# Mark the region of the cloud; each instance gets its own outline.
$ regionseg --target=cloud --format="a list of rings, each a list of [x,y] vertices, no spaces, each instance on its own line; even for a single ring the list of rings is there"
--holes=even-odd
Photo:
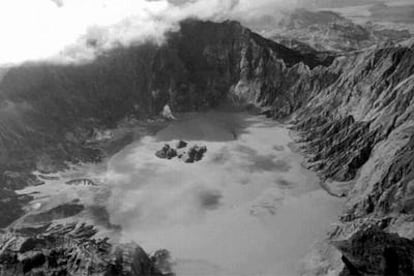
[[[0,51],[0,63],[17,62],[47,58],[57,54],[67,46],[73,44],[81,36],[86,34],[89,28],[96,26],[103,28],[109,28],[125,21],[125,26],[128,27],[128,18],[136,18],[136,24],[140,26],[136,31],[138,37],[147,32],[157,32],[152,18],[154,14],[161,13],[168,9],[168,3],[163,1],[155,2],[148,2],[144,0],[125,0],[121,1],[113,0],[68,0],[59,2],[48,0],[1,0],[0,5],[0,32],[1,36]],[[125,34],[121,32],[116,39]]]
[[[53,2],[59,7],[62,7],[63,5],[63,0],[50,0]]]
[[[80,42],[96,40],[102,48],[120,44],[127,45],[133,42],[139,42],[149,39],[162,42],[165,31],[177,29],[179,21],[189,17],[217,20],[230,19],[238,19],[256,15],[272,6],[283,6],[288,1],[274,0],[35,0],[0,0],[0,32],[1,36],[0,51],[0,64],[45,59],[63,54],[76,59],[83,55],[88,55],[88,49],[80,46]]]

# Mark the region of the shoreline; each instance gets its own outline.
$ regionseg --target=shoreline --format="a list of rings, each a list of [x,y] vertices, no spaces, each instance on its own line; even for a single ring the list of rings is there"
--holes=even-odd
[[[291,128],[290,130],[286,124],[285,127],[289,129],[288,133],[289,133],[289,137],[292,138],[293,142],[289,143],[288,146],[292,151],[292,152],[297,153],[303,156],[304,160],[301,163],[301,165],[304,169],[309,170],[316,173],[316,174],[319,179],[319,186],[326,192],[331,196],[338,198],[345,198],[347,194],[342,191],[334,192],[333,189],[327,184],[332,182],[328,182],[328,180],[323,180],[319,173],[316,171],[309,168],[305,165],[307,162],[306,158],[307,156],[304,152],[299,149],[299,143],[295,140],[300,136],[293,130]],[[346,185],[346,183],[342,183],[342,185]]]
[[[41,172],[34,175],[45,183],[45,181],[54,180],[60,181],[60,177],[55,178],[59,173],[74,169],[78,166],[88,166],[88,164],[101,164],[106,162],[122,150],[141,138],[147,135],[154,135],[161,130],[167,127],[172,123],[181,121],[191,115],[193,113],[179,113],[177,116],[177,120],[172,121],[159,118],[153,120],[149,119],[144,120],[128,121],[121,122],[117,128],[104,130],[100,131],[110,131],[112,136],[107,139],[99,141],[99,140],[90,142],[91,145],[102,152],[102,159],[98,162],[72,163],[68,163],[69,167],[66,169],[51,173],[43,173]],[[292,141],[287,144],[288,148],[294,153],[300,154],[304,159],[301,163],[302,168],[316,173],[319,180],[318,183],[321,188],[331,196],[338,198],[344,198],[344,194],[340,192],[335,192],[332,188],[328,186],[327,181],[322,180],[319,174],[305,165],[306,160],[306,156],[299,148],[300,144],[296,142],[298,135],[295,131],[289,128],[290,124],[281,123],[276,120],[272,120],[288,130],[288,134]],[[33,199],[32,197],[28,202],[26,198],[23,205],[22,205],[24,212],[18,215],[14,221],[2,229],[6,230],[17,222],[31,213],[27,211]],[[22,194],[18,192],[30,187],[30,185],[21,189],[15,190],[18,197],[29,196],[32,194]],[[237,140],[239,129],[231,131]],[[223,112],[221,109],[217,112]],[[240,113],[238,112],[230,112],[233,113]],[[238,126],[239,128],[244,126]]]
[[[267,268],[273,267],[273,260],[268,262],[268,256],[280,256],[289,266],[275,264],[275,271],[286,269],[290,271],[298,269],[282,250],[286,245],[286,250],[294,256],[301,256],[305,250],[299,249],[304,245],[290,246],[299,237],[304,238],[303,242],[312,244],[314,237],[319,238],[325,234],[325,226],[336,220],[336,215],[340,210],[341,202],[325,193],[318,185],[318,177],[310,170],[302,170],[300,163],[303,157],[289,150],[287,144],[292,141],[284,125],[261,115],[245,113],[237,119],[239,123],[228,124],[215,120],[218,115],[210,114],[207,121],[205,114],[199,114],[199,118],[189,117],[189,121],[178,122],[160,134],[159,139],[147,139],[137,145],[138,149],[132,149],[133,156],[127,151],[121,154],[127,157],[127,164],[120,155],[116,162],[127,167],[132,161],[134,170],[125,173],[136,175],[139,181],[134,181],[135,177],[126,177],[124,185],[116,183],[118,190],[114,197],[122,198],[122,202],[114,202],[111,212],[114,223],[119,223],[123,229],[125,240],[136,240],[150,252],[161,247],[169,249],[174,258],[185,259],[193,256],[217,264],[225,269],[229,269],[235,261],[248,265],[243,256],[243,245],[238,245],[247,234],[257,245],[275,243],[274,247],[263,250],[263,246],[256,247],[255,256],[261,256],[254,265],[263,262]],[[172,161],[153,160],[154,149],[165,141],[172,139],[178,139],[177,135],[185,141],[203,141],[208,147],[208,156],[195,166]],[[217,259],[217,254],[211,245],[220,240],[224,243],[241,248],[231,253],[232,259]],[[149,217],[137,215],[133,206],[138,206],[139,213],[165,217],[165,224],[162,228]],[[315,228],[311,231],[297,227],[310,217],[315,218],[308,223],[315,224]],[[191,212],[181,210],[178,219],[174,214],[175,206],[174,202],[180,202],[180,206],[187,206]],[[191,241],[189,246],[183,246],[180,242],[183,231],[188,232]],[[219,130],[213,132],[219,135],[212,139],[209,134],[216,124],[227,135],[221,136]],[[237,124],[241,126],[239,139],[235,141],[231,132]],[[191,222],[195,213],[201,216],[208,215],[206,220],[198,220],[193,226]],[[239,223],[244,229],[241,234],[235,234],[231,229]],[[205,228],[218,234],[210,238],[206,237]],[[176,222],[184,219],[188,224],[185,230]],[[149,168],[145,166],[145,161],[162,165]],[[274,145],[284,145],[282,154],[274,149]],[[179,179],[175,185],[167,185],[171,179]],[[256,223],[257,219],[267,221],[266,226]],[[207,179],[194,179],[195,175],[199,176],[208,175]],[[279,231],[284,235],[282,239],[273,233]],[[159,198],[157,202],[145,200],[147,198]],[[209,200],[198,204],[199,200],[205,200],[206,195]],[[123,167],[117,166],[118,170],[125,172]],[[208,205],[206,210],[202,209],[203,203]],[[143,190],[138,183],[145,183]],[[216,155],[223,159],[216,161]],[[237,173],[229,174],[228,169]],[[145,225],[144,229],[140,229],[140,225]],[[223,118],[220,113],[218,118]],[[198,252],[198,248],[204,249]]]
[[[278,179],[286,179],[287,176],[288,183],[290,180],[292,184],[296,184],[301,183],[300,185],[306,185],[306,180],[307,182],[308,177],[312,177],[312,185],[311,190],[317,190],[317,196],[324,200],[331,205],[333,198],[329,199],[329,196],[324,194],[324,190],[318,189],[318,181],[319,177],[310,170],[306,168],[301,164],[301,160],[303,155],[298,150],[297,146],[298,144],[294,142],[294,137],[286,127],[286,125],[277,121],[263,118],[262,115],[253,114],[249,114],[249,116],[245,116],[247,113],[239,118],[238,114],[241,112],[237,112],[236,117],[239,121],[235,121],[236,123],[231,124],[233,119],[226,117],[219,117],[223,115],[221,114],[217,117],[213,114],[207,116],[207,126],[202,127],[195,123],[190,124],[190,125],[186,123],[186,119],[193,120],[192,116],[194,114],[179,114],[177,121],[169,121],[147,122],[136,122],[132,124],[128,127],[124,125],[117,129],[113,129],[114,133],[111,138],[101,142],[100,146],[104,149],[107,149],[105,157],[100,163],[108,162],[110,158],[118,154],[121,156],[125,153],[120,153],[125,148],[127,152],[129,147],[134,147],[135,143],[133,142],[138,142],[143,137],[147,135],[154,135],[161,130],[171,125],[175,125],[179,127],[179,130],[175,132],[178,135],[196,135],[190,131],[187,133],[185,128],[190,127],[191,129],[192,124],[195,126],[196,132],[201,131],[201,136],[205,139],[210,139],[210,136],[204,137],[205,134],[211,132],[212,126],[216,126],[217,123],[219,128],[223,128],[223,132],[224,131],[229,134],[224,135],[225,139],[219,135],[220,138],[215,137],[219,140],[210,140],[208,143],[216,144],[221,142],[223,146],[226,145],[226,147],[234,147],[234,149],[240,151],[238,154],[243,156],[247,159],[244,160],[249,163],[256,164],[256,162],[260,163],[266,162],[267,158],[277,158],[273,154],[276,152],[269,152],[274,149],[272,145],[279,142],[277,137],[281,137],[280,143],[284,144],[285,150],[285,154],[292,156],[296,163],[294,167],[295,168],[295,172],[285,176],[283,173],[288,173],[282,167],[280,172],[276,168],[274,171],[276,174],[271,177],[275,182]],[[179,238],[175,239],[170,237],[176,236],[180,237],[180,231],[179,227],[166,230],[166,236],[171,236],[164,241],[162,239],[155,242],[156,246],[152,247],[151,242],[155,239],[156,240],[158,229],[153,232],[149,231],[147,234],[144,230],[139,230],[139,228],[131,228],[130,230],[134,232],[129,233],[128,227],[125,227],[120,220],[121,216],[119,217],[113,216],[113,210],[111,210],[111,206],[107,205],[106,200],[108,200],[102,192],[102,191],[106,192],[110,191],[113,184],[118,185],[115,187],[119,187],[122,182],[118,182],[117,180],[111,184],[111,182],[106,183],[109,185],[100,185],[99,178],[95,178],[98,180],[98,183],[97,187],[93,187],[94,185],[87,187],[87,185],[81,184],[75,184],[71,186],[65,186],[65,180],[71,178],[75,175],[81,176],[84,172],[86,176],[85,180],[89,176],[93,180],[95,180],[94,177],[99,177],[99,175],[103,175],[105,177],[100,180],[106,181],[107,180],[104,175],[104,171],[101,171],[102,167],[105,170],[111,171],[111,168],[104,164],[95,172],[93,165],[92,168],[88,168],[87,164],[85,164],[85,169],[86,170],[82,171],[82,167],[76,168],[72,168],[75,170],[79,169],[79,175],[75,172],[74,174],[70,173],[66,173],[65,175],[59,175],[59,179],[54,178],[52,177],[48,179],[47,174],[45,179],[46,183],[45,186],[39,188],[35,187],[32,187],[31,191],[40,191],[40,196],[42,197],[37,198],[29,203],[28,206],[33,206],[33,204],[39,204],[40,209],[34,210],[36,209],[28,209],[29,211],[23,217],[18,220],[15,226],[17,230],[20,229],[24,230],[33,227],[40,227],[41,224],[34,223],[33,225],[29,223],[33,223],[33,219],[38,218],[45,220],[48,220],[51,216],[55,214],[55,212],[60,212],[61,210],[65,213],[69,207],[74,206],[78,208],[84,207],[84,209],[80,210],[80,215],[76,214],[74,216],[64,217],[56,220],[54,219],[50,220],[51,225],[58,225],[62,224],[71,223],[71,222],[80,224],[84,223],[87,225],[93,226],[96,230],[99,237],[107,237],[111,243],[116,244],[124,241],[120,238],[118,239],[115,237],[122,237],[120,236],[128,237],[128,234],[135,233],[140,233],[135,239],[133,235],[127,239],[135,242],[150,252],[160,248],[167,248],[171,252],[173,257],[177,257],[178,261],[182,256],[176,253],[180,249],[180,245],[177,245],[176,241],[179,241]],[[281,200],[278,193],[273,194],[267,192],[267,188],[269,191],[273,191],[270,183],[266,178],[266,174],[260,174],[259,178],[249,180],[255,185],[247,186],[245,184],[239,187],[235,181],[233,186],[233,188],[237,190],[234,191],[227,188],[217,187],[215,183],[219,183],[221,181],[206,181],[209,183],[203,183],[203,185],[199,184],[196,188],[190,188],[196,183],[192,183],[191,174],[182,170],[181,175],[186,175],[188,176],[182,180],[180,185],[185,185],[181,188],[184,191],[191,191],[191,196],[198,200],[202,200],[202,204],[220,204],[220,200],[223,198],[229,198],[230,195],[235,195],[235,197],[230,200],[240,200],[236,197],[238,196],[240,191],[244,191],[246,189],[252,189],[254,190],[259,189],[263,189],[259,187],[261,187],[265,184],[270,186],[262,190],[263,194],[262,196],[254,195],[255,194],[248,193],[249,199],[243,198],[242,202],[250,202],[252,204],[249,208],[250,212],[253,211],[257,212],[255,216],[263,216],[262,218],[268,220],[272,222],[269,226],[274,224],[273,216],[276,214],[271,212],[281,212],[282,216],[277,219],[281,218],[280,219],[285,222],[279,225],[284,225],[289,224],[291,220],[286,218],[291,216],[294,218],[302,216],[300,213],[290,213],[286,210],[301,210],[302,207],[310,216],[315,216],[315,220],[316,219],[325,221],[317,226],[325,225],[330,222],[327,220],[330,215],[332,221],[332,208],[325,209],[324,204],[320,204],[320,206],[316,206],[316,208],[312,208],[311,206],[315,206],[315,203],[311,204],[312,197],[305,196],[303,201],[297,202],[294,200],[292,201],[288,200],[289,204],[291,204],[286,206],[293,206],[296,208],[289,208],[285,206],[281,205]],[[271,236],[267,236],[257,235],[256,231],[267,232],[266,228],[261,228],[256,224],[250,224],[252,217],[252,213],[245,214],[244,206],[235,211],[233,209],[229,210],[225,210],[219,215],[211,216],[219,222],[228,221],[228,219],[225,220],[221,219],[228,215],[233,215],[233,212],[237,212],[238,215],[242,220],[248,227],[245,229],[249,229],[248,233],[253,237],[262,237],[257,240],[257,244],[270,242],[274,242],[278,244],[284,241],[278,241],[278,237],[273,235]],[[102,208],[98,210],[103,211],[105,209],[107,213],[109,218],[108,222],[112,223],[116,228],[111,229],[106,227],[102,222],[94,219],[102,219],[102,216],[96,217],[91,212],[91,207],[98,207],[97,204]],[[294,231],[292,235],[288,233],[292,233],[283,226],[273,226],[278,229],[287,235],[287,237],[295,236],[304,236],[309,237],[306,239],[312,239],[313,235],[319,236],[325,234],[324,230],[319,230],[316,232],[314,231],[308,234],[306,231],[299,235],[297,231]],[[122,199],[121,202],[125,201],[128,202],[128,195],[132,195],[131,202],[139,202],[139,197],[138,199],[133,197],[133,192],[137,189],[141,189],[135,184],[131,186],[125,185],[126,189],[131,189],[131,191],[125,193],[121,196],[117,197]],[[160,196],[160,191],[155,188],[155,190],[144,190],[148,193],[149,197],[154,196],[158,198],[161,205],[168,204],[169,200],[164,200]],[[149,187],[159,185],[164,189],[165,196],[169,195],[175,193],[168,193],[168,187],[172,189],[176,189],[179,191],[181,187],[173,187],[167,186],[167,187],[161,186],[167,181],[161,181],[158,185],[158,181],[153,183],[149,180]],[[145,162],[147,157],[153,156],[152,147],[145,147],[145,143],[144,145],[145,149],[147,149],[142,152],[138,153],[139,159],[144,158],[142,162]],[[206,246],[203,251],[210,252],[215,251],[210,249],[209,242],[205,243],[204,238],[199,238],[194,240],[195,243],[200,242],[200,246]],[[250,139],[245,140],[246,137],[234,143],[229,141],[235,141],[234,133],[250,135]],[[131,174],[137,173],[141,178],[143,175],[135,166],[137,161],[132,161],[134,165],[133,167],[127,167],[129,171],[128,173],[133,173]],[[255,146],[259,146],[259,152],[256,153],[258,160],[252,160],[249,156],[255,147]],[[287,267],[281,266],[277,269],[289,269],[285,271],[290,271],[290,269],[300,269],[300,267],[294,267],[293,264],[288,261],[286,262],[291,266]],[[191,230],[188,230],[196,236],[198,234],[203,237],[204,237],[203,231],[199,231],[196,227]],[[207,223],[206,226],[214,227],[212,229],[220,228],[227,229],[230,227],[225,227],[226,224],[218,226],[218,223],[212,225]],[[186,201],[188,198],[188,193],[185,197],[180,199],[180,202],[185,202],[191,205],[193,202],[192,200]],[[169,134],[170,130],[165,130],[167,131],[160,136],[165,137],[169,137],[163,139],[168,139],[173,134]],[[162,174],[162,168],[161,171],[157,171],[158,177],[164,176],[165,180],[169,177],[166,173]],[[276,245],[271,251],[277,254],[282,254],[279,256],[283,256],[283,253],[278,250]],[[235,163],[230,163],[238,168],[239,168],[239,162],[240,160],[233,156]],[[261,256],[265,253],[259,247],[256,252],[257,256]],[[259,173],[262,170],[268,170],[270,171],[269,167],[263,167],[263,168],[258,165],[259,167],[256,168]],[[220,230],[223,236],[219,238],[226,240],[226,236],[228,233],[224,230]],[[228,268],[226,266],[229,261],[225,260],[222,264],[220,260],[218,263],[226,269]],[[153,211],[150,202],[146,202],[145,208],[149,208],[148,211]],[[232,245],[238,244],[237,240],[243,240],[237,235],[234,236],[236,241],[229,244],[234,244]],[[300,186],[293,185],[292,187],[298,187],[298,192],[306,194],[305,190],[301,190]],[[301,223],[301,219],[294,219],[293,225],[297,225],[297,223]],[[24,223],[27,216],[33,216],[31,221],[30,219],[28,223]],[[205,114],[198,114],[202,118],[201,120],[203,123],[206,118]],[[238,256],[243,261],[243,255],[239,256],[236,251],[231,256]],[[297,253],[297,250],[290,249],[291,254],[303,254],[301,253]],[[160,143],[161,145],[164,141],[161,137],[161,139],[155,141],[155,143]],[[193,166],[195,170],[203,170],[200,166]],[[212,257],[207,254],[207,260],[214,260],[214,257]],[[321,209],[324,213],[326,209],[328,216],[320,215],[322,214]],[[48,196],[54,199],[50,201],[44,198]],[[283,159],[285,155],[280,155],[277,159]],[[77,197],[80,199],[76,202],[73,202],[73,199]],[[306,172],[302,171],[301,167],[308,171],[309,175]],[[128,221],[129,220],[133,221],[135,217],[129,217]],[[215,166],[208,163],[204,164],[208,167],[209,166]],[[154,206],[157,212],[159,205]],[[269,134],[263,133],[264,128]],[[222,120],[216,120],[216,118],[225,118]],[[209,120],[212,120],[212,125],[209,125]],[[211,153],[214,153],[214,145],[211,151]],[[87,194],[98,196],[96,197],[91,197]],[[210,212],[213,210],[206,208],[209,209],[204,212]],[[214,134],[221,133],[218,131],[214,131]],[[260,181],[261,181],[263,185],[257,185]],[[260,148],[264,145],[266,145],[265,148],[267,149]],[[272,195],[276,196],[274,200],[272,199]],[[87,201],[91,199],[100,201]],[[163,168],[168,171],[168,166]],[[263,120],[267,121],[263,126]],[[236,144],[244,145],[244,147],[238,145],[238,148]],[[226,194],[227,193],[232,191],[227,197]],[[289,245],[286,243],[287,249],[289,249]],[[199,253],[201,257],[205,253]],[[254,116],[253,121],[250,116]],[[261,201],[265,205],[260,205]],[[247,265],[248,263],[247,261],[243,262]],[[263,257],[266,255],[270,255],[267,252]],[[257,133],[252,131],[254,130],[258,131]],[[269,265],[271,262],[266,261]],[[147,139],[143,139],[144,143]],[[252,148],[250,151],[248,146]],[[206,162],[210,159],[206,158]],[[181,162],[178,166],[182,166]],[[177,196],[181,196],[179,192]],[[275,204],[274,206],[267,204]],[[21,220],[22,224],[18,224]],[[150,244],[151,246],[148,248],[148,244]],[[191,254],[195,254],[191,250]],[[288,241],[292,238],[287,238]],[[161,244],[157,245],[158,241]],[[236,124],[238,127],[234,128]],[[215,150],[220,149],[216,147]],[[222,171],[223,174],[227,172]],[[205,129],[210,131],[206,132]],[[262,180],[259,179],[263,176]],[[260,141],[264,141],[261,144]],[[148,143],[154,143],[153,141]],[[115,170],[115,176],[117,175]],[[285,198],[289,200],[289,197]],[[305,208],[303,206],[309,206]],[[283,188],[278,187],[282,190]],[[162,163],[164,161],[159,161]],[[134,177],[130,179],[135,179]],[[143,177],[143,182],[145,179]],[[279,211],[274,211],[277,209]],[[296,226],[292,228],[297,228]],[[194,233],[190,231],[195,231]],[[282,247],[286,245],[281,245]],[[64,197],[61,196],[64,194]],[[145,199],[140,199],[144,200],[145,203]],[[151,220],[148,222],[151,223]],[[300,248],[300,245],[297,246]],[[231,142],[227,144],[227,142]],[[206,169],[204,168],[204,172]],[[293,176],[293,180],[291,179]],[[102,198],[99,196],[103,196]],[[257,200],[255,197],[257,196]],[[175,202],[175,200],[171,202]],[[295,240],[294,238],[291,239]],[[174,133],[174,131],[171,132]],[[219,178],[216,179],[219,180]],[[103,190],[100,189],[103,188]],[[85,212],[82,211],[85,210]],[[148,236],[145,235],[148,234]],[[268,266],[271,267],[271,265]]]
[[[11,179],[17,183],[24,182],[26,185],[15,185],[7,189],[0,198],[0,200],[7,200],[7,204],[14,203],[14,209],[12,213],[8,212],[4,214],[0,212],[0,217],[2,217],[2,221],[0,230],[7,231],[14,228],[26,217],[32,213],[30,205],[36,198],[36,189],[45,185],[51,181],[63,181],[60,176],[64,172],[75,171],[82,166],[97,165],[104,163],[115,155],[124,148],[139,138],[148,135],[153,135],[170,124],[171,122],[158,116],[157,117],[138,120],[123,120],[118,123],[117,127],[108,129],[103,129],[95,130],[99,133],[109,132],[112,137],[100,140],[95,137],[87,141],[77,141],[77,146],[85,146],[84,157],[85,161],[72,162],[70,158],[65,160],[56,160],[55,164],[52,170],[48,171],[43,171],[34,167],[16,171],[17,178]],[[27,189],[35,190],[30,193],[23,193]],[[47,155],[49,151],[45,150],[44,154]],[[99,156],[99,160],[95,161],[96,157]],[[94,149],[89,152],[88,149]],[[32,182],[37,184],[33,186]]]

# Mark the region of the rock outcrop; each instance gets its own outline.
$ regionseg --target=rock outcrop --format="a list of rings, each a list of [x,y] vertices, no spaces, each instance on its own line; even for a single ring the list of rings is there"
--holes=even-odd
[[[28,216],[24,218],[24,222],[27,223],[31,224],[46,223],[54,221],[52,220],[57,220],[71,217],[76,215],[82,212],[85,208],[83,205],[75,203],[69,203],[67,204],[63,204],[46,211],[29,215]]]
[[[358,232],[352,236],[349,240],[333,242],[334,246],[340,250],[343,256],[342,259],[345,265],[345,269],[341,272],[340,276],[363,275],[387,275],[391,276],[404,275],[414,275],[414,241],[409,239],[402,238],[395,234],[386,233],[375,226]]]
[[[171,159],[175,157],[177,157],[177,150],[173,148],[171,148],[171,146],[167,144],[165,144],[162,149],[156,152],[155,154],[158,158],[163,159]]]
[[[200,161],[203,157],[204,155],[207,151],[207,147],[205,146],[200,146],[196,145],[191,147],[183,154],[184,155],[180,158],[186,163],[192,163]]]
[[[176,120],[176,119],[172,112],[170,107],[168,106],[170,105],[165,105],[162,112],[161,111],[161,116],[164,118],[168,120]]]
[[[155,261],[160,262],[159,252],[152,257],[148,256],[137,244],[113,245],[106,239],[93,238],[97,231],[93,226],[71,224],[66,225],[48,226],[36,229],[20,229],[15,235],[6,234],[0,235],[0,274],[5,276],[42,275],[96,275],[115,276],[119,275],[138,276],[162,276],[173,274],[161,272],[156,266]],[[163,262],[162,269],[170,271]]]
[[[188,148],[187,147],[188,143],[181,140],[176,143],[176,148],[172,148],[169,144],[165,144],[162,149],[161,149],[154,154],[161,159],[166,159],[170,160],[176,157],[186,163],[192,163],[197,162],[203,159],[204,155],[207,151],[207,147],[205,146],[194,145]]]
[[[81,178],[79,179],[73,179],[65,182],[65,184],[69,185],[73,185],[90,186],[97,186],[97,184],[94,180],[86,178]]]
[[[176,147],[177,149],[181,149],[187,147],[188,143],[185,141],[181,140],[177,142]]]
[[[4,228],[11,224],[15,220],[23,215],[24,215],[24,206],[28,203],[33,199],[31,196],[25,195],[18,195],[15,191],[0,187],[0,228]]]

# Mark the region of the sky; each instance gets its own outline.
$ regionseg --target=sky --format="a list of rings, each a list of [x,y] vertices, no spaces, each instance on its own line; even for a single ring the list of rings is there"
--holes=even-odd
[[[70,60],[77,60],[88,56],[93,49],[85,48],[85,39],[91,39],[97,41],[100,48],[109,48],[120,44],[125,45],[151,39],[161,43],[163,39],[163,34],[167,31],[177,29],[180,20],[190,17],[215,20],[224,19],[245,19],[259,14],[264,11],[269,11],[269,8],[276,9],[295,5],[298,0],[0,0],[0,33],[1,37],[0,50],[0,64],[17,63],[33,60],[41,60],[60,55]]]
[[[138,42],[148,39],[152,39],[161,42],[165,31],[176,29],[179,21],[188,17],[197,17],[201,19],[228,18],[247,10],[252,11],[268,4],[282,3],[283,0],[145,0],[0,0],[0,33],[1,37],[0,50],[0,64],[11,63],[17,63],[29,60],[41,60],[64,53],[68,58],[79,59],[83,54],[88,55],[87,49],[79,49],[82,38],[89,37],[99,40],[101,48],[110,47],[117,43],[126,45],[132,42]]]

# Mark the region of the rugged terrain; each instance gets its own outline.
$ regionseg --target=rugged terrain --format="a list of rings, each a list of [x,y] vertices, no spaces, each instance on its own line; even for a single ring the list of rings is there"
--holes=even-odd
[[[388,41],[397,42],[403,41],[411,37],[409,30],[403,27],[398,28],[371,22],[371,21],[357,24],[350,19],[336,12],[327,10],[317,11],[311,11],[304,9],[298,9],[291,12],[287,12],[280,21],[277,28],[266,32],[263,35],[284,45],[304,52],[315,52],[319,51],[326,52],[333,52],[339,54],[346,52],[355,51],[372,46],[384,43]]]
[[[288,87],[306,66],[313,68],[321,64],[328,65],[332,60],[298,52],[263,38],[235,22],[214,23],[189,20],[182,23],[180,31],[168,34],[167,42],[161,46],[150,43],[103,52],[91,63],[58,65],[50,63],[30,63],[4,70],[0,84],[1,105],[0,134],[1,149],[0,168],[2,179],[1,226],[5,227],[23,214],[23,209],[30,197],[17,195],[14,191],[29,185],[42,185],[42,180],[31,174],[34,169],[42,173],[50,173],[66,168],[67,163],[98,162],[103,155],[96,142],[104,132],[99,130],[115,127],[119,121],[128,118],[144,120],[158,115],[167,104],[176,112],[205,110],[229,101],[237,105],[257,102],[249,90],[260,92],[263,98],[259,101],[264,103],[284,95],[281,88]],[[20,257],[15,265],[5,268],[7,273],[14,273],[14,266],[22,263]]]
[[[97,162],[103,154],[90,141],[96,140],[96,130],[114,127],[122,119],[129,117],[143,119],[159,114],[167,103],[177,112],[208,109],[217,106],[227,99],[230,88],[233,101],[242,102],[247,100],[249,88],[263,92],[261,102],[266,102],[279,89],[290,86],[294,77],[299,75],[303,67],[299,62],[303,62],[312,68],[320,64],[328,64],[332,61],[329,57],[321,59],[313,55],[303,54],[262,38],[235,22],[214,23],[189,20],[182,23],[180,32],[169,34],[167,43],[161,46],[150,43],[128,48],[122,48],[103,53],[92,63],[72,65],[38,64],[27,64],[5,70],[0,83],[1,114],[0,123],[0,174],[3,182],[2,189],[7,189],[2,202],[13,202],[15,213],[2,216],[1,226],[5,226],[20,214],[19,201],[23,204],[27,199],[16,196],[12,191],[28,185],[42,184],[29,173],[35,169],[48,174],[66,167],[65,162]],[[272,77],[280,74],[279,78]]]
[[[414,47],[412,42],[384,44],[334,58],[328,53],[319,54],[316,50],[304,53],[265,39],[232,21],[218,23],[189,20],[182,23],[180,31],[168,34],[167,42],[161,46],[150,43],[103,53],[90,63],[73,65],[39,64],[28,64],[4,70],[0,84],[0,120],[1,226],[5,227],[22,214],[24,204],[31,199],[17,195],[14,191],[28,185],[41,185],[41,181],[31,175],[31,171],[53,172],[64,167],[66,162],[99,161],[103,153],[88,141],[94,136],[94,129],[111,128],[127,116],[142,119],[157,115],[167,103],[173,111],[193,111],[214,108],[225,101],[241,107],[246,106],[276,119],[289,120],[300,134],[304,152],[308,155],[308,166],[319,172],[331,194],[347,197],[347,209],[330,238],[342,254],[343,267],[334,267],[338,272],[343,269],[342,275],[411,275],[414,259],[412,246],[413,232],[413,149]],[[76,237],[60,241],[61,234],[44,230],[40,233],[5,234],[1,247],[2,269],[5,276],[28,272],[32,275],[64,275],[72,273],[86,273],[89,268],[102,272],[102,267],[113,267],[118,263],[115,251],[97,248],[79,248]],[[157,275],[147,255],[133,245],[132,255],[143,261],[127,274],[116,272],[106,275]],[[96,255],[88,265],[81,265],[67,256],[73,251],[86,254]],[[33,239],[33,246],[24,251],[14,240]],[[53,274],[57,258],[64,274]],[[38,249],[38,242],[53,250]],[[59,248],[58,257],[52,255],[54,246]],[[371,251],[365,251],[366,243],[370,244]],[[13,213],[8,211],[12,203]]]
[[[412,239],[412,211],[411,206],[412,160],[411,155],[412,145],[412,124],[413,71],[413,45],[405,46],[391,46],[373,49],[343,60],[342,74],[330,87],[310,96],[310,102],[298,114],[298,129],[302,131],[306,150],[310,155],[309,159],[311,167],[320,171],[321,175],[333,181],[330,185],[334,186],[340,182],[352,181],[348,195],[347,213],[341,218],[342,224],[335,234],[336,238],[347,238],[355,231],[375,225],[390,232],[395,232],[406,238]],[[375,274],[364,268],[359,273]],[[308,114],[314,114],[310,119]],[[403,273],[397,275],[408,275]]]
[[[91,226],[71,224],[63,226],[59,225],[40,228],[31,228],[21,229],[13,235],[4,235],[0,238],[2,244],[0,262],[0,275],[107,275],[140,275],[153,276],[170,275],[162,271],[163,263],[168,261],[162,251],[156,253],[151,258],[137,244],[124,244],[116,246],[111,245],[105,238],[93,238],[97,231]]]

